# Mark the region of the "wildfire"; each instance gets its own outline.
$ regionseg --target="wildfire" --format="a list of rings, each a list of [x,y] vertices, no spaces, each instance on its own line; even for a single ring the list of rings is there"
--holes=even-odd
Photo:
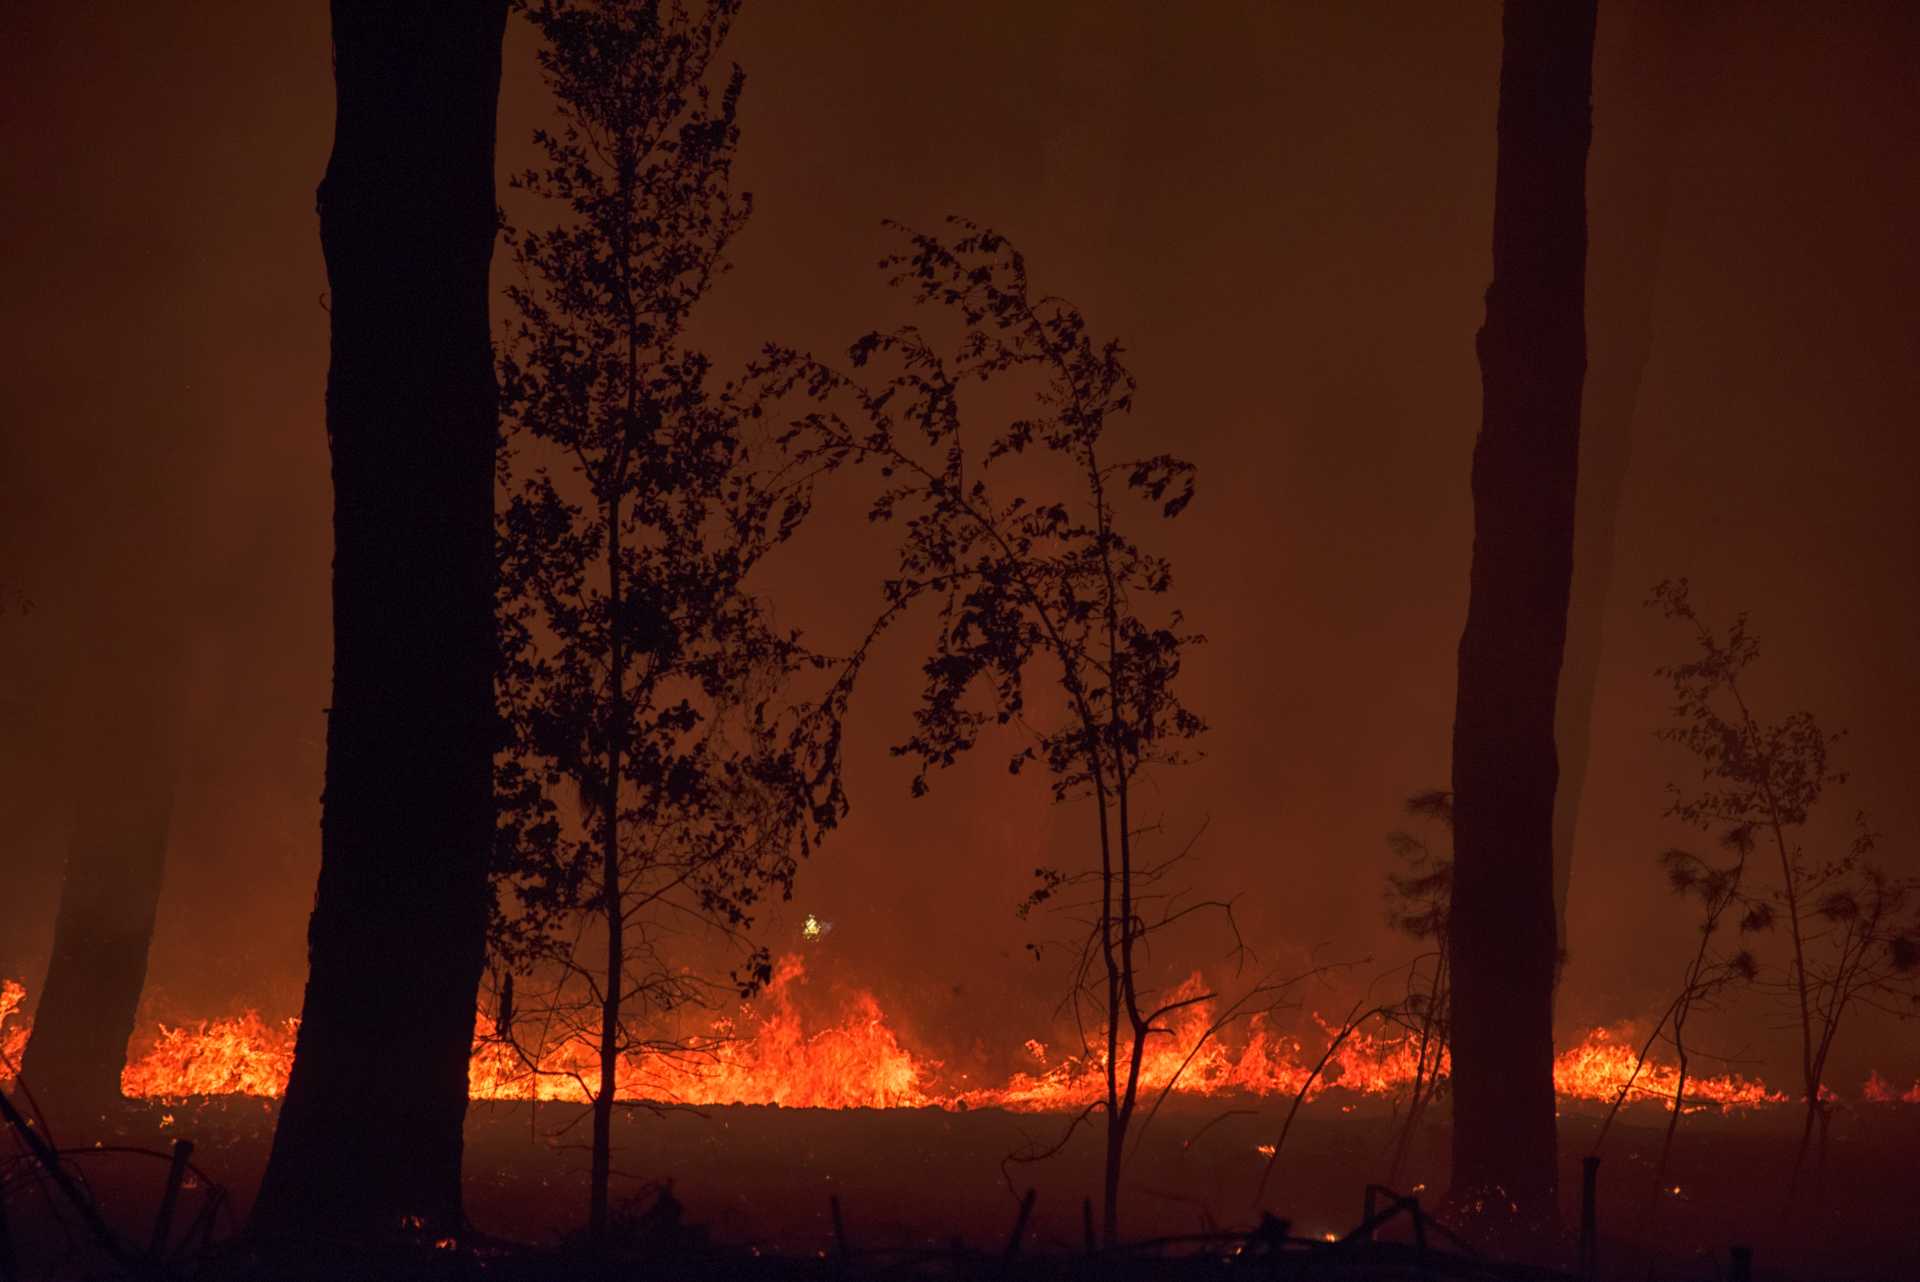
[[[287,1019],[270,1025],[251,1009],[238,1016],[177,1027],[160,1024],[144,1051],[128,1062],[121,1075],[122,1093],[129,1097],[158,1098],[208,1094],[281,1095],[291,1069],[297,1020]]]
[[[1896,1086],[1887,1082],[1878,1072],[1870,1074],[1863,1088],[1863,1097],[1867,1102],[1885,1104],[1895,1103],[1920,1104],[1920,1078],[1904,1092],[1900,1092]]]
[[[1629,1088],[1629,1102],[1654,1098],[1670,1104],[1680,1083],[1678,1067],[1650,1060],[1634,1075],[1637,1048],[1631,1041],[1600,1028],[1590,1031],[1581,1044],[1557,1056],[1555,1064],[1555,1086],[1562,1097],[1610,1103],[1623,1088]],[[1770,1091],[1765,1083],[1736,1074],[1700,1076],[1689,1074],[1685,1086],[1686,1110],[1716,1105],[1725,1108],[1749,1108],[1788,1102],[1786,1094]]]
[[[793,1000],[806,972],[800,957],[788,956],[759,1000],[720,1020],[680,1050],[628,1055],[615,1075],[619,1097],[697,1105],[762,1104],[815,1108],[992,1107],[1035,1113],[1083,1108],[1105,1095],[1105,1062],[1101,1048],[1063,1054],[1029,1038],[1022,1057],[1033,1066],[991,1086],[966,1085],[902,1044],[871,994],[854,994],[834,1020],[811,1027]],[[1403,1097],[1412,1087],[1420,1056],[1416,1038],[1365,1028],[1349,1031],[1315,1076],[1321,1054],[1257,1017],[1232,1039],[1206,1036],[1215,1016],[1206,1002],[1181,1009],[1142,1054],[1141,1095],[1147,1100],[1165,1090],[1188,1096],[1290,1097],[1305,1088],[1310,1099],[1332,1089],[1378,1098]],[[239,1016],[157,1028],[138,1040],[121,1077],[128,1097],[163,1099],[206,1094],[280,1095],[290,1072],[297,1020],[269,1022],[250,1010]],[[469,1079],[474,1100],[587,1100],[599,1075],[594,1045],[584,1036],[547,1047],[534,1065],[500,1038],[486,1015],[478,1016]],[[1609,1104],[1632,1078],[1629,1102],[1656,1101],[1670,1107],[1679,1071],[1652,1059],[1634,1076],[1636,1043],[1618,1030],[1596,1029],[1556,1058],[1556,1086],[1562,1098]],[[1788,1096],[1755,1079],[1730,1074],[1688,1076],[1684,1108],[1748,1109],[1786,1103]],[[0,1081],[12,1076],[28,1036],[22,984],[0,980]],[[1920,1104],[1920,1080],[1904,1092],[1875,1073],[1861,1092],[1865,1102]],[[1331,1045],[1343,1030],[1316,1018],[1318,1046]]]
[[[16,1017],[16,1012],[25,999],[25,986],[14,979],[0,980],[0,1079],[9,1078],[18,1063],[27,1039],[28,1025]]]
[[[937,1065],[922,1063],[900,1045],[873,996],[859,993],[839,1020],[810,1034],[792,1002],[792,990],[805,975],[800,957],[783,957],[759,1005],[743,1009],[738,1019],[723,1019],[683,1051],[624,1057],[616,1076],[618,1097],[700,1105],[737,1103],[829,1108],[922,1106],[938,1102],[921,1087],[922,1072]],[[587,1100],[598,1075],[597,1051],[588,1039],[572,1039],[546,1053],[535,1068],[495,1037],[494,1024],[483,1015],[479,1018],[469,1077],[471,1098],[487,1100]]]

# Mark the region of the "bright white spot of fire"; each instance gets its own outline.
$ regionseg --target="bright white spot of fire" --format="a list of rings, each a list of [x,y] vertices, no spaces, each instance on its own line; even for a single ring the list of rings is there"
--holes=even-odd
[[[1276,1145],[1269,1143],[1264,1143],[1256,1146],[1256,1151],[1261,1155],[1269,1158],[1273,1157],[1276,1151]]]
[[[802,925],[802,937],[811,942],[816,941],[833,930],[833,923],[829,921],[823,922],[810,912],[806,917]]]
[[[1325,1232],[1321,1235],[1325,1241],[1330,1243],[1338,1240],[1336,1234],[1332,1232]]]

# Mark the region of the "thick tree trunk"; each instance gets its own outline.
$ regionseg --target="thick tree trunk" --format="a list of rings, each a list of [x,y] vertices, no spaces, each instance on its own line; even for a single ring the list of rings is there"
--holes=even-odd
[[[309,974],[295,1058],[253,1224],[267,1236],[358,1236],[416,1229],[438,1234],[461,1228],[460,1165],[468,1060],[484,948],[487,853],[492,831],[493,487],[497,410],[489,325],[489,270],[496,225],[494,147],[506,0],[334,0],[332,10],[337,106],[335,146],[317,196],[333,326],[327,404],[335,499],[333,704],[329,711],[320,877],[309,929]]]
[[[120,1102],[120,1079],[146,974],[163,876],[177,772],[179,710],[173,666],[150,655],[103,660],[98,680],[91,682],[93,705],[81,713],[98,731],[90,746],[98,756],[79,777],[108,777],[108,785],[85,792],[79,800],[64,870],[52,951],[21,1069],[21,1079],[64,1140],[78,1139]]]
[[[1552,1007],[1557,948],[1553,885],[1553,821],[1557,768],[1553,722],[1567,618],[1584,368],[1585,166],[1591,130],[1591,74],[1595,13],[1593,0],[1508,0],[1504,11],[1492,282],[1477,346],[1482,370],[1483,416],[1472,468],[1475,526],[1467,622],[1461,639],[1452,767],[1456,858],[1451,924],[1454,1197],[1544,1225],[1558,1217]]]

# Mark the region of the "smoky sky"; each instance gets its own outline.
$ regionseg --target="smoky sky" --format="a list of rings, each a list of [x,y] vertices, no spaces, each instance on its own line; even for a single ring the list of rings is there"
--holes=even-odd
[[[1174,844],[1204,827],[1189,882],[1236,901],[1241,931],[1267,963],[1363,957],[1355,983],[1410,952],[1381,925],[1382,839],[1411,790],[1444,784],[1471,534],[1468,465],[1481,402],[1473,346],[1489,275],[1499,17],[1497,4],[810,3],[750,0],[729,49],[748,75],[737,177],[757,206],[701,322],[724,372],[772,337],[830,355],[863,330],[908,318],[873,264],[894,246],[880,219],[927,227],[960,212],[1014,236],[1042,287],[1074,299],[1099,335],[1122,339],[1141,390],[1122,442],[1182,453],[1199,465],[1200,500],[1151,539],[1174,559],[1177,601],[1210,642],[1190,659],[1186,698],[1213,723],[1201,764],[1155,778],[1150,805]],[[1,615],[0,972],[38,982],[72,814],[141,763],[117,751],[114,706],[125,681],[166,680],[182,709],[167,880],[152,961],[149,1005],[168,1014],[296,1009],[315,871],[329,653],[330,496],[322,408],[328,331],[312,194],[330,145],[332,97],[324,5],[66,6],[21,9],[6,18],[0,468],[0,580],[33,598],[33,613]],[[1832,836],[1861,808],[1888,834],[1888,861],[1916,869],[1915,507],[1920,188],[1910,156],[1920,139],[1920,14],[1906,5],[1713,4],[1683,23],[1653,3],[1601,5],[1591,166],[1588,442],[1624,464],[1606,555],[1584,555],[1574,593],[1600,620],[1592,750],[1574,860],[1563,1024],[1644,1017],[1681,966],[1690,919],[1663,889],[1654,854],[1695,837],[1663,820],[1664,785],[1692,768],[1654,738],[1668,700],[1652,669],[1687,655],[1687,638],[1642,604],[1653,582],[1683,573],[1713,616],[1748,610],[1764,645],[1754,696],[1776,716],[1805,706],[1839,729],[1852,780],[1827,803]],[[1035,932],[1012,914],[1037,865],[1084,858],[1086,815],[1050,807],[1039,779],[1010,781],[994,745],[914,801],[885,746],[903,736],[917,677],[912,628],[890,641],[857,710],[849,751],[854,815],[760,924],[775,948],[794,946],[807,911],[836,923],[812,954],[824,979],[873,987],[911,1034],[948,1049],[1045,1028],[1061,975],[1024,954]],[[871,615],[888,558],[843,486],[765,586],[784,616],[832,639]],[[526,31],[510,31],[501,115],[501,172],[534,162],[528,135],[547,113]],[[1862,1026],[1861,1054],[1920,1073],[1912,1031]],[[1201,934],[1154,960],[1168,974],[1220,958],[1222,941]],[[1722,1023],[1729,1048],[1771,1046],[1759,1015]]]

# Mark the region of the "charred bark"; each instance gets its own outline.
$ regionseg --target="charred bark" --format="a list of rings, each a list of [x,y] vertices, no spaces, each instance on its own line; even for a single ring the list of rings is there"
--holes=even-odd
[[[112,761],[113,786],[86,793],[79,801],[64,868],[52,950],[21,1068],[22,1082],[61,1133],[73,1139],[120,1103],[120,1078],[143,987],[162,883],[177,773],[178,717],[171,664],[121,656],[101,664],[127,676],[122,680],[92,684],[103,704],[81,714],[103,731],[94,745]]]
[[[320,876],[309,928],[309,972],[296,1055],[253,1223],[266,1236],[366,1236],[395,1231],[455,1232],[461,1227],[460,1164],[468,1062],[487,918],[486,858],[492,833],[493,492],[497,407],[489,324],[489,270],[496,228],[494,149],[506,0],[334,0],[332,11],[337,108],[335,145],[316,197],[329,280],[332,344],[326,403],[335,499],[333,704],[329,710]]]
[[[1456,857],[1451,922],[1454,1197],[1544,1226],[1558,1217],[1551,1005],[1557,956],[1553,845],[1554,798],[1557,779],[1554,718],[1569,600],[1582,386],[1585,368],[1584,281],[1586,250],[1585,167],[1591,132],[1591,76],[1595,13],[1593,0],[1508,0],[1504,12],[1491,284],[1477,346],[1482,373],[1483,417],[1473,457],[1474,536],[1467,621],[1461,638],[1452,766]]]

